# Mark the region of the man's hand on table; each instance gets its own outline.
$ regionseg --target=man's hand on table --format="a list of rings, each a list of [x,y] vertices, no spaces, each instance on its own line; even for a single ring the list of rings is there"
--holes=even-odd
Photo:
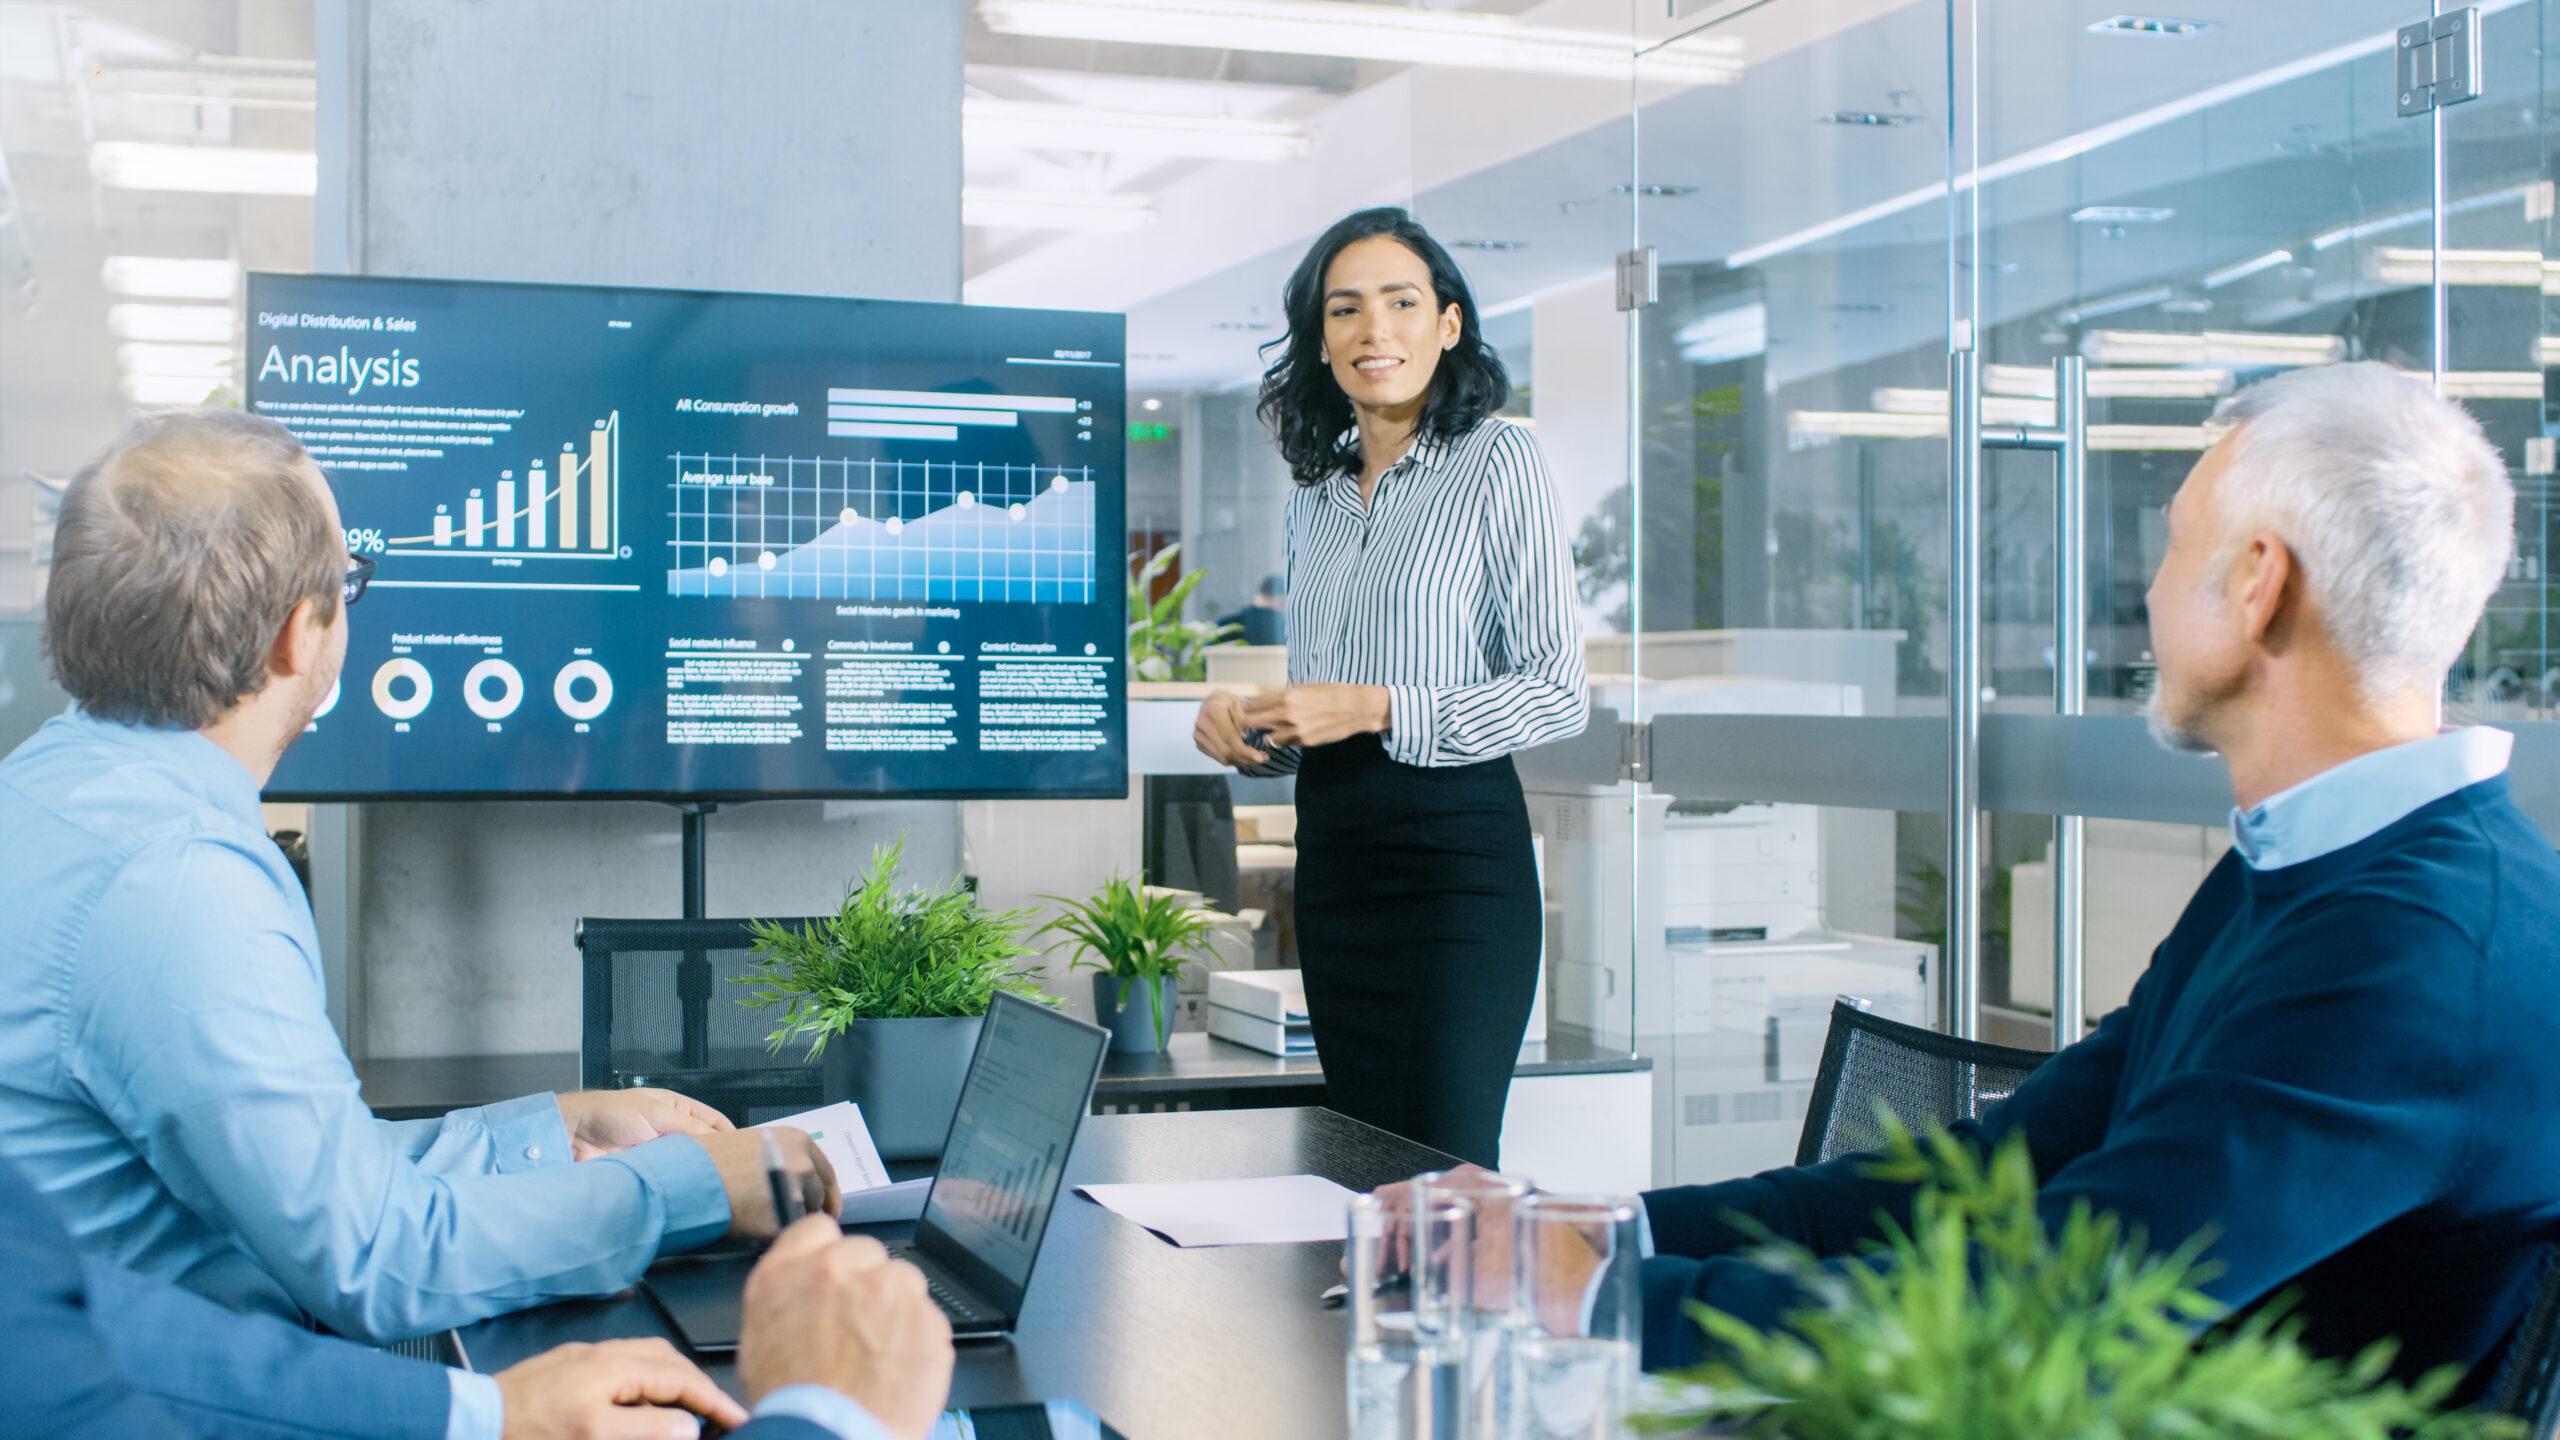
[[[762,1149],[762,1136],[769,1132],[778,1139],[804,1214],[834,1216],[841,1212],[840,1188],[830,1163],[807,1132],[791,1127],[772,1126],[749,1130],[728,1130],[694,1137],[710,1157],[722,1180],[731,1214],[730,1237],[771,1240],[778,1231]]]
[[[734,1129],[730,1121],[719,1112],[688,1097],[664,1089],[636,1088],[565,1093],[556,1096],[572,1144],[574,1160],[583,1161],[631,1148],[666,1135],[705,1135]]]
[[[664,1339],[619,1339],[601,1343],[563,1345],[496,1374],[504,1402],[503,1440],[695,1440],[702,1428],[698,1416],[732,1429],[747,1422],[747,1413]]]
[[[946,1402],[954,1360],[950,1326],[928,1295],[922,1272],[890,1255],[872,1238],[843,1236],[833,1221],[813,1214],[784,1231],[751,1273],[744,1290],[737,1373],[752,1405],[783,1386],[813,1382],[852,1398],[902,1440],[925,1440]]]

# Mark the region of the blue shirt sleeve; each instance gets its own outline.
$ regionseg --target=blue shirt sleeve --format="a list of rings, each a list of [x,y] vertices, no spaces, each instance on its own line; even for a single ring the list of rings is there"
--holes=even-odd
[[[75,1078],[175,1198],[222,1228],[304,1309],[346,1336],[381,1341],[438,1330],[562,1297],[612,1292],[630,1285],[659,1252],[714,1236],[727,1222],[726,1196],[708,1156],[693,1140],[675,1136],[583,1164],[560,1163],[566,1143],[555,1101],[546,1095],[448,1118],[433,1131],[388,1128],[372,1118],[328,1019],[306,912],[250,857],[215,842],[146,849],[128,864],[100,901],[117,923],[91,927],[70,994],[68,1059]]]
[[[795,1418],[820,1426],[839,1440],[898,1440],[892,1433],[856,1401],[828,1387],[811,1383],[782,1386],[764,1396],[752,1412],[755,1420]],[[755,1429],[752,1423],[740,1433]]]

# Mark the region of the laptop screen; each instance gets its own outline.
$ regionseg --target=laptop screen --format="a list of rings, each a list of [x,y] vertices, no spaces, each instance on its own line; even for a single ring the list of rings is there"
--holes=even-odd
[[[1108,1033],[1036,1004],[1000,993],[988,1013],[983,1036],[962,1091],[947,1145],[923,1214],[919,1240],[936,1229],[1018,1294],[1026,1285],[1063,1178],[1064,1166],[1090,1098]]]

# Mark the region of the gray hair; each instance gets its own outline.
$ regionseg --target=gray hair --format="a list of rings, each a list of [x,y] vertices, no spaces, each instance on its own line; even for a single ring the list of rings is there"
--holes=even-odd
[[[2365,695],[2442,683],[2504,575],[2513,546],[2514,490],[2503,458],[2463,407],[2434,393],[2425,381],[2377,362],[2305,368],[2278,375],[2230,397],[2215,410],[2215,425],[2237,426],[2232,462],[2218,485],[2223,535],[2235,547],[2250,530],[2271,529],[2283,538],[2324,615],[2328,636],[2354,667]]]
[[[234,409],[176,411],[142,420],[73,479],[61,501],[46,599],[44,649],[56,681],[92,716],[128,723],[202,729],[267,684],[266,657],[287,618],[304,599],[317,600],[323,622],[335,620],[346,567],[344,544],[306,472],[312,464],[300,443],[280,425]]]

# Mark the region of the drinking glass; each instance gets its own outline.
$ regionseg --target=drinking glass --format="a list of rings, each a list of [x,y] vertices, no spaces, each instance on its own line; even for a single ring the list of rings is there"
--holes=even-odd
[[[1511,1425],[1505,1440],[1617,1440],[1626,1435],[1640,1359],[1640,1260],[1637,1213],[1632,1201],[1608,1197],[1534,1195],[1511,1206],[1515,1219],[1513,1290],[1520,1328],[1512,1343]]]
[[[1346,1373],[1351,1440],[1468,1440],[1465,1380],[1468,1353],[1462,1318],[1471,1305],[1474,1216],[1469,1204],[1409,1187],[1393,1217],[1375,1196],[1356,1196],[1348,1205],[1345,1266],[1350,1328]],[[1390,1219],[1411,1244],[1401,1247],[1390,1243]]]
[[[1467,1345],[1468,1434],[1478,1440],[1505,1440],[1513,1428],[1514,1339],[1526,1323],[1526,1310],[1513,1302],[1515,1206],[1535,1191],[1527,1177],[1479,1171],[1423,1172],[1410,1183],[1431,1200],[1460,1200],[1472,1207],[1476,1240],[1470,1258],[1470,1302],[1460,1313],[1460,1327]]]

